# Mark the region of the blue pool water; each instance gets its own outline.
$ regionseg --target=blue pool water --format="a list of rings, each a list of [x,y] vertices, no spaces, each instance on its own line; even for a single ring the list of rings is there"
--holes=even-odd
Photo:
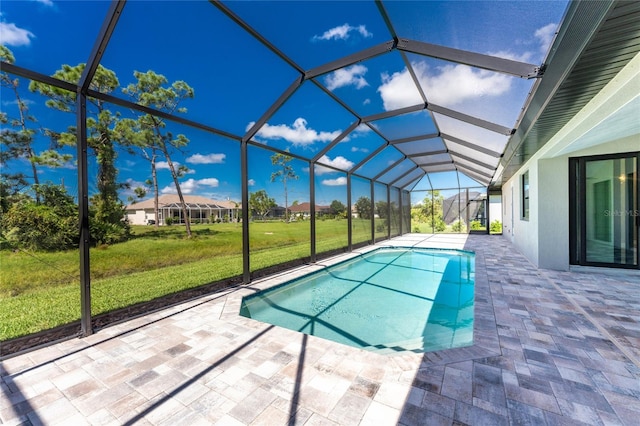
[[[395,247],[379,249],[294,280],[243,298],[240,314],[256,320],[368,350],[391,353],[398,351],[424,352],[472,345],[473,338],[474,254],[466,251]]]

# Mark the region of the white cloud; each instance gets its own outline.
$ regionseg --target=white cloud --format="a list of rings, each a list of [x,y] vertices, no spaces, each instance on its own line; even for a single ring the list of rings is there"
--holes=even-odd
[[[307,121],[303,118],[297,118],[291,127],[285,124],[275,125],[266,124],[257,132],[256,136],[261,138],[274,140],[283,139],[291,143],[295,146],[306,146],[311,145],[316,142],[327,142],[331,141],[340,135],[342,131],[327,132],[323,131],[319,132],[313,129],[307,127]],[[247,127],[247,129],[251,128],[254,124],[252,121]]]
[[[369,126],[363,123],[358,126],[354,130],[351,134],[355,137],[359,137],[367,134],[373,131]]]
[[[323,155],[318,161],[320,163],[337,168],[343,170],[347,171],[351,169],[355,164],[342,156],[337,156],[332,161],[327,155]],[[318,175],[335,172],[335,170],[328,168],[318,164],[315,170],[315,174]]]
[[[219,183],[219,180],[215,178],[207,178],[198,180],[194,179],[189,179],[180,183],[180,187],[183,194],[192,194],[197,191],[202,189],[202,187],[218,187]],[[159,191],[163,194],[176,194],[177,192],[174,184],[170,184]]]
[[[168,170],[170,169],[167,161],[159,161],[157,162],[156,163],[156,168],[157,170],[161,170],[165,169]],[[176,162],[173,162],[174,168],[176,168],[177,169],[179,167],[180,163]]]
[[[363,105],[369,105],[371,102],[372,101],[368,98],[363,101]]]
[[[185,162],[196,164],[223,164],[226,158],[226,154],[222,153],[215,153],[203,155],[198,153],[186,158]]]
[[[431,69],[423,62],[417,62],[412,64],[422,88],[429,102],[446,106],[453,106],[467,101],[489,96],[498,96],[510,91],[512,78],[504,74],[474,68],[464,65],[447,65]],[[392,110],[421,103],[421,99],[409,72],[405,70],[391,74],[382,74],[382,83],[378,89],[383,101],[385,110]],[[555,35],[557,24],[551,23],[536,30],[534,36],[539,46],[539,51],[545,56]],[[533,62],[540,56],[538,52],[527,51],[516,53],[509,51],[488,52],[489,55],[522,62]]]
[[[326,31],[320,36],[316,35],[313,36],[312,40],[346,40],[350,38],[350,34],[354,32],[365,38],[369,38],[374,35],[367,30],[365,25],[352,26],[347,23],[344,24],[330,29]]]
[[[340,141],[343,142],[348,142],[352,140],[350,139],[353,139],[364,136],[369,133],[373,131],[372,130],[368,125],[364,124],[361,124],[357,127],[344,138]]]
[[[5,106],[18,105],[18,100],[14,99],[15,100],[3,100],[1,105]],[[36,102],[30,99],[21,99],[22,103],[27,107],[36,104]]]
[[[147,186],[145,182],[138,181],[132,178],[129,178],[125,181],[127,185],[128,186],[132,188],[141,187],[146,188]]]
[[[14,23],[0,22],[0,44],[4,45],[15,46],[27,46],[31,44],[31,39],[35,37],[33,33],[27,30],[17,27]]]
[[[534,33],[535,40],[525,43],[528,45],[537,44],[539,51],[527,51],[516,53],[509,51],[501,51],[487,53],[490,55],[522,62],[533,63],[543,60],[548,51],[556,32],[558,25],[554,23],[550,23],[536,30]]]
[[[32,0],[47,6],[53,6],[54,4],[52,0]]]
[[[365,148],[351,147],[351,152],[359,152],[368,153],[369,151],[369,149]]]
[[[547,25],[536,30],[534,36],[539,40],[540,44],[540,50],[543,55],[546,55],[553,40],[558,25],[554,23],[551,23]]]
[[[335,179],[326,179],[322,181],[322,185],[331,186],[345,186],[347,183],[347,178],[345,177],[339,177]]]
[[[160,161],[156,162],[156,169],[159,170],[170,170],[168,163],[169,162],[163,161]],[[181,166],[181,163],[174,161],[173,162],[174,170],[179,171],[179,167]],[[191,169],[189,169],[182,173],[187,174],[196,174],[195,170]]]
[[[408,70],[404,69],[403,71],[394,73],[390,76],[386,73],[381,75],[382,79],[382,83],[378,89],[383,101],[383,106],[386,111],[389,111],[408,106],[424,103],[418,91]]]
[[[147,186],[145,182],[138,181],[133,179],[134,178],[128,178],[125,182],[128,186],[122,191],[122,195],[129,197],[129,196],[137,198],[134,190],[139,187],[142,188],[147,188]]]
[[[431,70],[423,61],[412,64],[418,79],[429,101],[440,105],[452,106],[470,100],[484,97],[501,95],[510,90],[511,78],[503,74],[479,69],[475,69],[465,65],[447,65]],[[422,102],[408,71],[404,70],[389,76],[383,76],[383,84],[378,88],[383,100],[385,111],[397,109],[405,106],[418,104]]]
[[[253,179],[249,179],[248,182],[248,186],[254,186],[255,184],[255,180]]]
[[[201,179],[196,182],[200,185],[201,185],[213,187],[218,187],[219,183],[219,180],[215,178],[204,178],[206,179]]]
[[[419,73],[419,79],[423,88],[427,94],[429,101],[439,104],[455,105],[471,99],[475,99],[487,96],[496,96],[504,94],[510,90],[512,78],[504,74],[478,69],[474,69],[465,65],[447,65],[438,69],[438,74],[428,76],[425,71],[427,67],[423,66]]]
[[[369,84],[364,77],[368,70],[364,65],[357,64],[346,68],[342,68],[335,71],[326,76],[324,80],[329,90],[332,91],[338,88],[348,86],[355,86],[357,90],[369,85]]]

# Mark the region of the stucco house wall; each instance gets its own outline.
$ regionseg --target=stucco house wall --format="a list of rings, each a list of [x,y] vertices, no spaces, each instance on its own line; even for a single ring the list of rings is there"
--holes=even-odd
[[[640,151],[640,101],[640,55],[637,55],[612,81],[515,174],[502,186],[503,204],[503,237],[509,239],[536,267],[561,270],[569,270],[569,162],[568,158]],[[528,221],[520,219],[521,192],[520,187],[521,175],[529,170],[530,217]]]

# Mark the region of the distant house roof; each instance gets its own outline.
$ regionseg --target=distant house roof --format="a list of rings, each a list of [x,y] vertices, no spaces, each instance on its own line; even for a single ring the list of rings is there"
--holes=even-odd
[[[304,202],[296,205],[290,206],[289,209],[290,212],[295,213],[310,212],[311,210],[310,203],[308,202]],[[316,212],[320,212],[328,210],[331,207],[327,206],[324,206],[315,204],[315,210]]]
[[[232,201],[210,199],[203,196],[185,195],[184,200],[188,207],[195,208],[213,208],[232,209],[237,207],[236,203]],[[177,194],[166,194],[158,197],[158,204],[159,208],[175,205],[179,205],[180,201]],[[139,202],[128,205],[125,209],[129,211],[148,209],[154,209],[154,199],[150,198]]]

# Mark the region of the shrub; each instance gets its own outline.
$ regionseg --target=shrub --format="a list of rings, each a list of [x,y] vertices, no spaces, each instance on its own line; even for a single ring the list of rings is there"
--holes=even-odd
[[[27,197],[13,204],[6,213],[2,214],[1,228],[5,238],[10,246],[34,250],[50,251],[71,249],[78,246],[79,238],[79,229],[78,210],[73,198],[69,195],[63,187],[51,184],[44,184],[40,185],[34,185],[34,189],[40,200]]]
[[[491,222],[490,227],[490,233],[495,233],[497,234],[502,233],[502,225],[501,221],[497,220],[495,220]]]
[[[474,220],[470,222],[470,229],[473,230],[480,230],[482,229],[482,225],[480,221],[478,220]]]
[[[128,223],[124,221],[120,223],[111,223],[94,220],[91,216],[89,222],[91,243],[96,246],[104,244],[108,245],[126,241],[130,236],[130,227]]]
[[[9,244],[26,249],[48,251],[65,250],[78,247],[79,235],[79,224],[77,213],[70,214],[53,206],[38,204],[34,202],[24,202],[15,204],[3,215],[2,226],[5,231],[5,237]]]
[[[466,231],[466,227],[463,221],[462,220],[458,220],[454,222],[453,223],[451,226],[453,232],[464,232]]]
[[[174,219],[172,217],[168,217],[166,218],[165,219],[165,225],[170,226],[174,223]]]

